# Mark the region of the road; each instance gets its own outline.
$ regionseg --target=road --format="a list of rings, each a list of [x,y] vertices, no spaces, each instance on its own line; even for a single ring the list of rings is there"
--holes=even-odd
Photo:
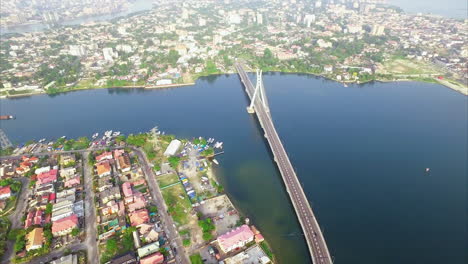
[[[260,123],[264,131],[274,156],[276,162],[281,174],[288,193],[296,212],[296,214],[301,225],[307,242],[312,259],[315,264],[331,264],[332,260],[326,243],[319,225],[312,210],[287,154],[274,126],[270,114],[266,112],[258,96],[254,104],[254,108]],[[242,82],[246,88],[247,95],[251,98],[254,92],[254,87],[243,68],[240,64],[236,63],[236,67]]]
[[[162,224],[166,229],[167,235],[172,246],[175,242],[177,252],[175,255],[176,263],[181,264],[187,264],[191,263],[183,246],[182,241],[176,228],[171,216],[168,213],[167,207],[164,201],[162,194],[158,185],[157,185],[155,176],[152,169],[149,165],[149,161],[147,160],[146,156],[140,149],[132,147],[132,148],[138,156],[145,174],[147,178],[148,184],[149,189],[155,202],[159,212]]]
[[[54,155],[66,154],[73,153],[83,153],[91,151],[96,151],[108,149],[120,149],[124,147],[113,147],[105,146],[107,147],[91,148],[79,150],[61,151],[42,152],[30,153],[26,153],[19,155],[4,156],[0,156],[0,160],[13,159],[22,158],[20,157],[27,156],[31,156],[29,155],[35,156]]]
[[[21,191],[17,199],[18,199],[16,207],[13,213],[8,216],[11,223],[11,229],[23,228],[23,223],[21,220],[22,216],[25,215],[25,211],[27,206],[27,198],[30,194],[30,188],[28,187],[29,183],[29,178],[22,177],[18,179],[22,182],[22,186]],[[7,240],[7,246],[7,250],[6,250],[1,263],[12,263],[11,258],[13,257],[14,251],[13,252],[14,241]]]
[[[32,263],[39,264],[48,262],[61,257],[61,256],[65,255],[65,250],[69,250],[71,253],[83,250],[86,250],[86,246],[82,243],[74,243],[60,248],[52,251],[46,255],[40,257],[34,258]],[[100,263],[98,262],[91,262],[94,263]]]
[[[91,169],[89,165],[89,152],[83,152],[84,183],[85,201],[85,216],[86,234],[86,238],[84,244],[86,245],[88,252],[88,263],[99,263],[98,249],[97,240],[97,229],[96,212],[94,203],[95,199],[95,194],[93,190],[93,179]]]

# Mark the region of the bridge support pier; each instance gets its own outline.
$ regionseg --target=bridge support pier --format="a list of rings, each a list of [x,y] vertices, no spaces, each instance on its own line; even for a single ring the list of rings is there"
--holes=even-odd
[[[251,106],[247,107],[247,112],[251,114],[254,114],[255,112],[255,111],[254,107],[249,107]]]

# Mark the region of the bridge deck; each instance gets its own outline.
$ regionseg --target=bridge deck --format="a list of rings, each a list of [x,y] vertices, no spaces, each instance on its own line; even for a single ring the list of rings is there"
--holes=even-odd
[[[258,96],[254,103],[254,108],[261,125],[264,130],[265,135],[273,153],[274,157],[283,179],[285,185],[304,233],[312,259],[314,264],[331,264],[332,260],[327,246],[321,230],[308,201],[287,154],[284,148],[275,128],[269,112],[266,112]],[[237,71],[250,99],[252,99],[254,91],[254,87],[243,68],[241,64],[236,64]]]

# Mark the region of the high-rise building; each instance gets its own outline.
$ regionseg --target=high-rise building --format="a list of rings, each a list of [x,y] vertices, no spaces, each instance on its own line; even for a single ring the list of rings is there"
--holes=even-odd
[[[312,26],[311,25],[315,20],[315,15],[311,14],[308,14],[304,16],[304,24],[308,27]]]
[[[385,27],[381,25],[374,25],[373,27],[372,25],[371,35],[380,36],[385,34]]]
[[[257,24],[263,24],[263,17],[261,13],[257,13],[256,16],[256,20]]]
[[[80,57],[86,55],[86,50],[84,46],[80,45],[70,45],[69,48],[69,54],[73,56],[77,56]]]

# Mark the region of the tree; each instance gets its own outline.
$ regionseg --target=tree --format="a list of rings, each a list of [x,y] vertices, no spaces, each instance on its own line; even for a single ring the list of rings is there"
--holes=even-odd
[[[53,208],[52,204],[48,203],[46,206],[45,214],[51,214],[52,212],[52,206]]]
[[[109,255],[115,255],[117,253],[118,249],[118,245],[116,240],[112,238],[108,240],[107,239],[106,246],[106,250]]]
[[[74,228],[73,230],[72,228],[71,235],[75,237],[78,235],[79,235],[80,231],[78,228]]]
[[[168,160],[172,167],[172,168],[176,169],[178,166],[180,162],[180,157],[174,156],[170,157],[169,156]]]

